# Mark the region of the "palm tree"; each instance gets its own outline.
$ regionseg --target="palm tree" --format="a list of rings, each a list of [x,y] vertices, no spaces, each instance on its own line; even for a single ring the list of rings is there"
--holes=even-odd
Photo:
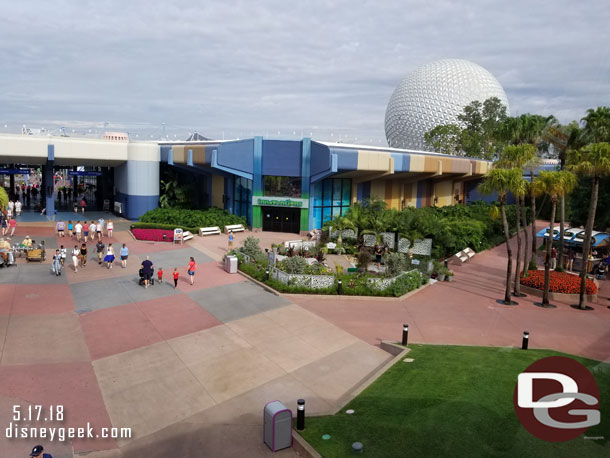
[[[507,266],[505,295],[504,300],[497,301],[507,305],[516,305],[516,302],[511,301],[512,265],[512,251],[510,245],[510,233],[505,208],[507,195],[514,186],[515,182],[522,178],[522,171],[518,169],[495,168],[486,174],[484,180],[479,186],[479,190],[483,193],[489,195],[496,194],[499,203],[502,219],[508,258]]]
[[[344,216],[337,216],[325,224],[333,229],[338,231],[337,245],[342,246],[342,234],[344,230],[351,229],[355,229],[356,226],[354,224],[351,220]]]
[[[561,184],[560,189],[560,221],[559,244],[559,249],[557,259],[557,270],[563,270],[564,235],[565,231],[565,197],[573,191],[577,183],[576,176],[572,173],[566,170],[559,172]]]
[[[551,253],[554,237],[554,225],[557,206],[560,196],[565,194],[567,189],[574,188],[573,175],[569,172],[546,172],[542,171],[538,176],[533,185],[542,193],[546,194],[552,200],[549,235],[546,241],[545,272],[545,277],[543,299],[541,306],[546,307],[551,307],[549,301],[550,281]]]
[[[515,196],[516,216],[517,249],[514,286],[514,295],[521,298],[520,285],[521,271],[520,267],[521,261],[522,244],[521,233],[521,219],[524,215],[521,210],[524,203],[524,197],[528,189],[526,181],[521,176],[521,180],[515,180],[512,184],[511,193]],[[510,145],[504,148],[496,165],[501,167],[510,168],[517,168],[522,171],[526,164],[532,160],[536,155],[535,146],[526,144],[524,145]],[[524,270],[528,269],[527,256],[527,249],[528,239],[525,219],[524,222],[525,245],[524,254]]]
[[[575,172],[592,177],[593,183],[585,231],[585,236],[583,244],[581,282],[581,287],[578,307],[581,309],[586,309],[584,299],[586,283],[587,265],[591,244],[591,237],[594,223],[598,197],[600,180],[604,176],[610,175],[610,143],[603,142],[601,143],[593,143],[575,152],[568,157],[568,167]]]
[[[610,107],[601,106],[594,109],[587,109],[587,115],[580,120],[584,123],[583,134],[590,139],[592,143],[605,142],[610,142]]]

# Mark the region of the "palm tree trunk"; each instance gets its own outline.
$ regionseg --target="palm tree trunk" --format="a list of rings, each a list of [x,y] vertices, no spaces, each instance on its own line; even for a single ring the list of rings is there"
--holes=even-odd
[[[532,256],[531,260],[535,265],[536,261],[536,200],[534,191],[532,186],[530,197],[531,201],[531,208],[532,216],[531,214],[532,222],[531,220],[532,228],[531,226],[532,240]],[[530,169],[530,182],[533,186],[534,180],[534,173],[533,169]]]
[[[510,245],[510,237],[509,228],[506,215],[504,203],[501,201],[500,206],[504,231],[508,258],[505,295],[504,301],[508,306],[511,302],[511,297],[510,293],[511,287],[512,261],[512,251]]]
[[[565,219],[565,197],[562,193],[560,203],[560,231],[559,250],[557,258],[557,264],[563,271],[563,263],[564,241]]]
[[[556,206],[556,199],[552,198],[552,206],[550,224],[550,231],[549,236],[547,240],[545,262],[545,274],[543,299],[542,304],[545,305],[549,305],[550,277],[551,253],[554,235],[554,231],[553,230],[555,218]]]
[[[522,224],[524,236],[523,261],[523,267],[525,271],[529,270],[528,268],[529,264],[528,253],[529,255],[528,246],[528,241],[529,237],[527,227],[527,215],[526,217],[527,210],[525,204],[525,196],[521,196],[521,212]]]
[[[520,197],[515,198],[516,221],[517,247],[516,262],[514,284],[514,295],[518,298],[520,295],[520,267],[522,243],[521,234],[520,215],[521,211],[520,204]]]
[[[585,237],[583,245],[581,281],[581,286],[579,298],[579,308],[584,309],[587,307],[586,306],[584,298],[586,290],[586,280],[588,261],[591,244],[591,236],[594,223],[597,204],[599,187],[599,182],[600,180],[598,176],[594,176],[591,197],[589,206],[588,217],[585,229]]]

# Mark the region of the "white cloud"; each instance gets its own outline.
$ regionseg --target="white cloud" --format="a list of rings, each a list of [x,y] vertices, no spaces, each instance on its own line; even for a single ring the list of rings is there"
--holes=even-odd
[[[235,131],[235,136],[281,131],[304,132],[326,137],[337,132],[377,142],[384,139],[383,122],[386,104],[395,86],[410,71],[431,60],[442,58],[464,58],[480,64],[493,73],[505,87],[513,113],[554,114],[563,121],[580,118],[588,107],[610,104],[609,9],[604,1],[590,1],[582,5],[566,0],[531,2],[523,0],[511,2],[392,1],[378,2],[323,1],[295,2],[275,1],[185,2],[62,1],[57,2],[13,2],[2,7],[4,22],[0,32],[0,88],[0,121],[14,125],[44,123],[57,119],[57,125],[103,124],[104,120],[133,131],[159,131],[164,121],[168,132],[184,133],[196,129],[213,137]]]

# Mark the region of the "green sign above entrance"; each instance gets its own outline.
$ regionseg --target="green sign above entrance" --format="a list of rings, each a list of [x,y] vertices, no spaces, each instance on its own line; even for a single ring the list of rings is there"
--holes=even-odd
[[[257,196],[252,196],[252,205],[261,206],[283,207],[286,208],[309,208],[309,199],[279,197]]]

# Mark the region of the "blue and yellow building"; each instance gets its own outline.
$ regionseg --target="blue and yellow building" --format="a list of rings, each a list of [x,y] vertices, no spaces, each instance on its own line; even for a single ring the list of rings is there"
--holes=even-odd
[[[370,197],[384,199],[388,208],[401,209],[408,207],[440,206],[466,203],[475,192],[475,186],[491,166],[491,162],[434,153],[314,141],[309,138],[298,140],[278,140],[256,137],[245,140],[160,143],[160,157],[162,165],[198,175],[197,182],[204,187],[206,203],[245,217],[253,229],[289,232],[300,232],[318,228],[331,217],[344,214],[352,203]]]

